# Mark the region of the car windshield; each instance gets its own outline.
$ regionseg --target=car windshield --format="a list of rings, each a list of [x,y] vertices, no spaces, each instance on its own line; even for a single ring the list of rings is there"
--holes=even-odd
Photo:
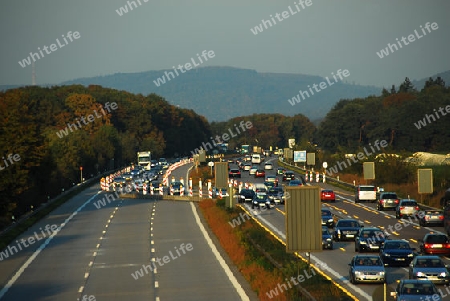
[[[418,259],[415,266],[418,267],[438,267],[440,268],[445,267],[444,263],[439,258],[433,259],[429,259],[423,258],[425,259]]]
[[[257,196],[256,196],[258,200],[264,200],[266,197],[266,195],[262,194],[257,194]]]
[[[397,199],[397,195],[395,194],[383,194],[382,197],[382,199]]]
[[[419,284],[406,284],[404,285],[401,293],[404,295],[433,295],[438,293],[436,291],[431,284],[423,284],[417,283]]]
[[[355,263],[358,266],[380,266],[382,265],[381,261],[379,257],[358,257],[360,258],[356,258]]]
[[[361,233],[361,235],[362,237],[367,238],[384,238],[384,233],[382,231],[376,230],[366,230]]]
[[[327,230],[329,229],[322,228],[322,235],[330,235],[329,231]]]
[[[359,224],[355,221],[338,221],[337,227],[359,227]]]
[[[410,249],[410,247],[408,243],[404,242],[386,242],[384,248],[387,249]]]
[[[417,203],[413,201],[404,201],[406,202],[402,202],[401,205],[402,206],[417,206]]]
[[[446,236],[444,235],[429,235],[426,240],[427,243],[434,244],[438,244],[447,243],[448,240]]]
[[[322,210],[322,216],[331,216],[331,212],[327,210]]]

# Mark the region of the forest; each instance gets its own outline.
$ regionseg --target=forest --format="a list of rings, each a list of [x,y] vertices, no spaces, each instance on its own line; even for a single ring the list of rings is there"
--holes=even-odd
[[[151,150],[153,158],[190,156],[192,151],[215,136],[227,133],[242,121],[250,121],[253,126],[229,141],[229,150],[244,144],[287,148],[289,138],[296,138],[297,147],[310,151],[319,149],[323,153],[354,153],[374,140],[387,140],[389,152],[409,152],[426,151],[448,153],[450,148],[450,117],[446,116],[446,108],[450,103],[450,89],[441,78],[429,79],[420,91],[416,90],[408,78],[397,87],[393,85],[390,90],[383,89],[378,96],[370,96],[363,99],[343,99],[336,103],[317,127],[304,115],[285,116],[278,113],[264,113],[235,117],[225,122],[209,122],[206,116],[201,116],[192,110],[176,107],[155,93],[145,96],[94,85],[86,86],[79,85],[44,87],[31,86],[11,89],[0,93],[0,205],[0,228],[11,221],[11,215],[20,216],[31,206],[35,206],[80,182],[80,167],[83,167],[83,175],[87,179],[104,171],[122,167],[136,161],[136,152]]]

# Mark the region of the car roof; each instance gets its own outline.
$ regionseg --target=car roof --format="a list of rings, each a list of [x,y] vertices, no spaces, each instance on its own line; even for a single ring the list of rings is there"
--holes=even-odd
[[[437,255],[418,255],[413,258],[416,259],[418,258],[419,259],[442,259]]]

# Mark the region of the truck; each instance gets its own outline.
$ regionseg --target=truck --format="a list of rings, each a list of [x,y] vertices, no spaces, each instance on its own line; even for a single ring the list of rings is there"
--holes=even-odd
[[[145,151],[141,152],[137,152],[137,161],[139,166],[144,167],[145,170],[150,170],[151,168],[151,152],[149,151]]]

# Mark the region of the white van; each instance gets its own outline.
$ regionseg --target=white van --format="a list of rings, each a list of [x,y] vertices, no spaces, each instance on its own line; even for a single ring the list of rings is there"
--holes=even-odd
[[[259,154],[252,154],[251,160],[253,164],[260,164],[261,162],[261,155]]]
[[[362,202],[360,201],[365,201],[376,202],[377,200],[377,189],[375,186],[371,185],[360,185],[356,187],[355,192],[355,203]]]

